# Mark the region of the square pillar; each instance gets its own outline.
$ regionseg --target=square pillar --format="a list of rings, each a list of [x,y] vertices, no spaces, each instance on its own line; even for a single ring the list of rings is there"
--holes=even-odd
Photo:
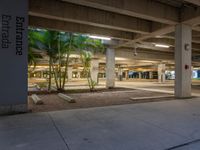
[[[91,64],[91,68],[90,69],[91,73],[91,77],[94,82],[98,83],[98,79],[99,69],[99,60],[97,59],[92,59]]]
[[[81,74],[79,69],[77,72],[77,79],[80,79]]]
[[[125,79],[128,80],[129,78],[129,70],[126,70],[125,73]]]
[[[142,72],[138,72],[138,76],[139,74],[138,78],[141,79],[142,79]]]
[[[73,68],[72,67],[68,67],[67,78],[68,76],[68,81],[71,81],[72,79],[72,74]]]
[[[176,24],[175,35],[175,96],[178,98],[183,98],[190,97],[191,95],[191,59],[192,41],[192,31],[190,26],[182,24],[178,24],[177,26]]]
[[[149,79],[153,79],[153,72],[151,70],[149,73]]]
[[[195,67],[191,66],[191,79],[193,79],[193,74],[194,68]]]
[[[160,83],[164,83],[165,81],[165,64],[158,64],[158,82]]]
[[[27,111],[28,91],[27,93],[28,85],[27,81],[28,77],[27,75],[28,73],[28,63],[27,59],[28,53],[28,0],[19,0],[15,1],[11,0],[0,0],[0,17],[1,15],[0,24],[0,69],[1,67],[0,80],[1,85],[0,88],[0,114],[25,112]]]
[[[119,67],[118,70],[118,80],[121,81],[123,80],[123,71],[121,67]]]
[[[108,48],[106,51],[106,87],[109,88],[114,88],[115,84],[115,50],[111,48]]]

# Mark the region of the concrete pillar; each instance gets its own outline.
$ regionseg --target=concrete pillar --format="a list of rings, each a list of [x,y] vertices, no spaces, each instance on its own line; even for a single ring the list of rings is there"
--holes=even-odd
[[[126,70],[125,73],[125,79],[128,80],[129,78],[129,70]]]
[[[43,78],[43,71],[40,71],[40,78]]]
[[[151,70],[149,73],[149,79],[153,79],[153,72]]]
[[[193,79],[193,72],[194,68],[195,67],[191,66],[191,79]]]
[[[92,80],[96,82],[97,83],[98,83],[98,79],[99,69],[99,60],[97,59],[92,59],[91,64],[91,69],[90,67],[91,75]]]
[[[80,71],[78,69],[77,74],[77,79],[80,79]]]
[[[110,48],[109,47],[106,51],[106,87],[109,88],[113,88],[115,85],[115,50]]]
[[[119,67],[118,70],[118,80],[121,81],[123,80],[123,71],[121,67]]]
[[[41,78],[44,78],[44,73],[45,72],[41,71],[41,75],[42,73]]]
[[[139,79],[142,79],[142,72],[138,72],[139,76]]]
[[[158,82],[160,83],[164,83],[165,81],[165,64],[158,64]]]
[[[27,60],[28,52],[28,1],[26,0],[12,1],[14,0],[0,0],[0,17],[1,15],[0,24],[0,46],[0,69],[1,67],[0,80],[1,85],[0,88],[0,114],[24,112],[28,110],[27,104],[28,100],[27,82],[28,74],[28,64]]]
[[[72,79],[72,74],[73,68],[72,67],[68,67],[67,78],[68,76],[68,81],[71,81]]]
[[[182,24],[178,24],[177,26],[176,24],[175,35],[175,96],[179,98],[191,97],[191,53],[192,45],[191,47],[192,36],[191,27],[187,25]]]

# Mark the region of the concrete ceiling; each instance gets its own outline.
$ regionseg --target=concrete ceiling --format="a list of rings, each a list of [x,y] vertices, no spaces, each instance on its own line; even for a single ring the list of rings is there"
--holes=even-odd
[[[81,33],[108,36],[123,42],[115,46],[117,55],[123,55],[129,59],[133,59],[133,53],[133,49],[136,44],[140,53],[135,59],[164,60],[173,60],[174,44],[174,30],[175,25],[181,22],[192,26],[193,30],[193,55],[200,55],[200,0],[117,0],[119,1],[113,0],[29,0],[30,2],[29,14],[30,18],[29,25],[33,27],[37,27],[46,28],[64,31]],[[152,43],[160,43],[172,46],[168,49],[155,48]]]

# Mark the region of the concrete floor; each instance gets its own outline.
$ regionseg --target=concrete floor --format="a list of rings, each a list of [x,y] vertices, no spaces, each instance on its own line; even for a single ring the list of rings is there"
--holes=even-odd
[[[137,89],[145,89],[150,90],[152,89],[157,90],[161,90],[161,92],[166,93],[173,93],[174,89],[174,80],[166,80],[166,82],[164,83],[157,83],[159,82],[155,79],[128,79],[130,80],[117,81],[116,79],[116,87],[121,87]],[[88,89],[88,84],[85,78],[81,80],[75,80],[68,82],[67,81],[66,87],[65,85],[66,90],[79,89]],[[192,80],[192,91],[193,93],[198,94],[200,89],[200,80]],[[99,88],[105,88],[106,84],[104,79],[101,79],[98,85],[97,87],[96,85],[97,90]],[[31,86],[34,84],[29,85],[29,91],[38,91],[38,89],[34,87],[36,86]],[[199,95],[200,97],[200,94]]]
[[[134,80],[130,80],[126,81],[117,81],[116,84],[117,87],[121,87],[133,89],[144,90],[154,92],[159,92],[163,93],[174,94],[174,81],[172,80],[168,80],[164,83],[160,83],[153,81],[150,82],[149,80],[138,80],[137,82]],[[193,80],[192,82],[192,86],[191,93],[192,91],[192,96],[196,96],[200,97],[200,92],[199,94],[200,86],[200,81],[198,80]]]
[[[200,148],[200,98],[190,100],[179,100],[160,102],[137,104],[133,104],[117,106],[83,109],[59,111],[53,112],[17,115],[0,117],[0,149],[3,150],[199,150]]]

